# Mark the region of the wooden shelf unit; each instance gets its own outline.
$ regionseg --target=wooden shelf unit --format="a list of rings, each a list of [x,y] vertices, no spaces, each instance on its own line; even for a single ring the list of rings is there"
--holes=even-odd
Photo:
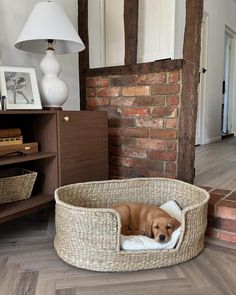
[[[7,169],[10,167],[20,167],[39,172],[33,191],[32,195],[29,199],[0,205],[0,223],[7,221],[39,209],[51,202],[54,198],[54,190],[60,186],[72,183],[88,181],[104,180],[108,179],[108,134],[107,117],[106,112],[78,111],[64,111],[42,110],[34,111],[0,111],[0,128],[20,128],[22,132],[24,142],[39,142],[39,152],[27,155],[0,157],[0,169]]]

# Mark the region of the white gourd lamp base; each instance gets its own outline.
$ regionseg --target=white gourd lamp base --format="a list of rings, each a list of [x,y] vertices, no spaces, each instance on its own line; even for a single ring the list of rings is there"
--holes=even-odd
[[[49,109],[61,109],[62,106],[66,101],[68,97],[68,88],[63,80],[59,79],[58,76],[60,74],[61,70],[60,64],[57,58],[56,58],[52,44],[53,44],[53,40],[48,40],[48,49],[46,50],[46,54],[43,58],[40,64],[40,69],[44,75],[39,83],[39,88],[41,96],[42,103],[44,108]]]

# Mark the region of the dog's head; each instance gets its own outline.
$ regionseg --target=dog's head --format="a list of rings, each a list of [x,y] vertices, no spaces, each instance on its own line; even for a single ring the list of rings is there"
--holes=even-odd
[[[172,217],[161,216],[159,217],[153,218],[147,226],[147,235],[150,237],[155,239],[155,241],[162,243],[167,243],[171,238],[172,233],[180,226],[180,222],[174,218]]]

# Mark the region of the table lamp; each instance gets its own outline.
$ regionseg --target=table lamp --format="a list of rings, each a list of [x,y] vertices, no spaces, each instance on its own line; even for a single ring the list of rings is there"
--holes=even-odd
[[[65,13],[57,3],[49,1],[47,2],[41,2],[35,5],[20,34],[15,44],[15,47],[21,50],[33,53],[46,53],[40,64],[40,69],[44,75],[39,83],[39,87],[43,106],[47,108],[60,108],[64,104],[68,97],[68,89],[64,81],[58,78],[61,69],[58,60],[55,55],[54,52],[58,54],[68,54],[82,51],[85,47],[78,34]]]

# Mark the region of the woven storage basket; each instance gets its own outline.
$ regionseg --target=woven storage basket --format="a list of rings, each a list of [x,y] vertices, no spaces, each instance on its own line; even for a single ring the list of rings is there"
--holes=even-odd
[[[37,176],[37,172],[35,172],[19,168],[11,168],[13,169],[4,170],[0,171],[0,204],[2,204],[21,200],[29,198],[31,195],[34,184]]]
[[[207,207],[209,195],[205,190],[181,181],[162,178],[135,178],[137,179],[119,180],[115,180],[74,184],[59,188],[55,191],[56,209],[56,233],[54,244],[56,250],[58,254],[65,262],[78,267],[92,270],[103,271],[131,271],[164,267],[180,263],[188,260],[200,253],[204,246],[204,237],[207,224]],[[123,251],[120,247],[120,233],[121,227],[120,218],[117,212],[111,208],[113,203],[126,202],[140,202],[160,205],[170,200],[175,200],[183,210],[182,211],[181,232],[179,241],[175,249],[167,250]]]

